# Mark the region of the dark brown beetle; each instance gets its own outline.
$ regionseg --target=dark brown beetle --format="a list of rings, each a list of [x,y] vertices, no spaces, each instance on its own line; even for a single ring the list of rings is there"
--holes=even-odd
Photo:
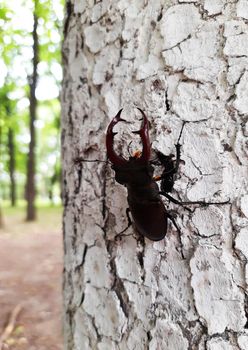
[[[108,126],[106,138],[107,155],[115,172],[115,178],[117,182],[123,185],[127,188],[128,194],[127,198],[129,207],[127,210],[128,226],[123,232],[132,224],[129,212],[130,211],[136,227],[139,233],[153,241],[157,241],[162,240],[165,236],[167,231],[168,219],[171,220],[179,232],[180,231],[173,217],[165,207],[160,195],[166,197],[169,201],[182,206],[187,210],[192,211],[184,205],[196,204],[205,206],[210,205],[220,205],[229,203],[229,200],[224,202],[207,202],[203,201],[187,202],[180,202],[167,193],[172,191],[175,179],[175,175],[178,171],[180,159],[180,149],[181,145],[179,143],[185,122],[183,123],[176,146],[176,160],[173,155],[167,156],[157,151],[158,162],[163,166],[163,172],[161,176],[153,178],[154,168],[150,159],[151,150],[149,138],[149,123],[145,114],[139,107],[138,109],[143,117],[142,128],[137,131],[133,131],[134,134],[139,134],[142,140],[143,148],[141,156],[130,156],[128,160],[115,153],[113,146],[115,133],[113,131],[114,126],[119,122],[124,121],[121,117],[122,108],[116,115]],[[160,191],[156,181],[161,179],[161,189]]]
[[[138,108],[143,117],[143,121],[141,129],[137,131],[133,131],[134,134],[139,134],[141,138],[143,146],[141,157],[131,156],[128,161],[121,156],[116,154],[113,148],[114,137],[116,133],[112,132],[114,127],[119,121],[126,121],[121,118],[121,109],[108,126],[106,140],[107,154],[110,161],[115,172],[115,178],[117,182],[123,185],[127,188],[128,194],[127,198],[129,207],[127,211],[129,226],[131,222],[128,212],[130,210],[135,225],[139,233],[153,241],[161,240],[165,237],[167,230],[167,219],[169,218],[175,223],[173,219],[166,209],[160,195],[161,193],[155,179],[153,177],[154,169],[150,161],[150,145],[148,128],[149,123],[145,114],[142,110]],[[170,179],[177,170],[172,161],[171,157],[164,156],[167,164],[170,168],[168,172],[165,170],[161,177],[162,181],[166,184],[168,179]],[[177,153],[179,159],[179,153],[180,145],[177,145]]]

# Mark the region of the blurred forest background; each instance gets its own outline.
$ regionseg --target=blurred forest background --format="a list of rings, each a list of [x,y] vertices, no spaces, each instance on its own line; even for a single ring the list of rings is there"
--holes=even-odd
[[[26,208],[24,214],[27,221],[35,220],[37,216],[36,207],[61,206],[60,187],[61,170],[60,161],[60,112],[59,95],[62,76],[61,57],[62,26],[64,11],[64,0],[16,0],[12,1],[2,0],[0,6],[0,144],[0,205],[1,219],[0,224],[4,226],[4,216],[14,212],[12,208]]]
[[[61,57],[61,48],[64,11],[64,0],[0,0],[0,7],[0,349],[21,350],[27,349],[46,350],[62,350],[62,241],[61,218],[62,214],[61,197],[60,130],[60,104],[59,99],[62,76]]]

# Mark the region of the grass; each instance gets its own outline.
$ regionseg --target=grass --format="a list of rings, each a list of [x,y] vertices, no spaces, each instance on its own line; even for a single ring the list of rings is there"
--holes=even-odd
[[[4,227],[0,230],[0,234],[9,234],[13,235],[26,234],[46,232],[62,232],[62,206],[51,206],[39,205],[37,208],[37,220],[33,222],[25,222],[26,212],[25,206],[21,205],[17,207],[2,206],[2,210]]]

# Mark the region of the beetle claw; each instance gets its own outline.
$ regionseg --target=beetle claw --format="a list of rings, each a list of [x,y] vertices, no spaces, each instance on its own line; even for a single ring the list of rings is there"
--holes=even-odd
[[[116,124],[121,121],[125,121],[126,123],[126,120],[122,119],[121,116],[122,108],[113,119],[110,123],[107,130],[106,143],[107,150],[107,154],[109,159],[113,164],[114,165],[118,166],[122,166],[126,164],[127,162],[128,161],[121,156],[116,154],[113,147],[114,136],[118,133],[117,132],[113,132],[113,129]]]
[[[143,121],[142,126],[140,130],[134,131],[132,133],[141,135],[140,136],[142,141],[143,148],[141,157],[139,159],[139,161],[144,162],[145,162],[149,161],[150,157],[150,150],[149,131],[149,123],[147,118],[144,112],[139,108],[137,108],[141,113],[143,117]]]
[[[114,137],[117,133],[113,131],[114,126],[119,122],[121,121],[127,123],[131,123],[126,120],[121,118],[121,113],[123,109],[122,108],[112,120],[109,125],[107,131],[106,141],[107,153],[109,160],[114,164],[112,165],[121,166],[126,165],[128,161],[124,158],[121,156],[116,154],[113,147]],[[143,117],[142,128],[139,130],[131,132],[134,134],[139,134],[141,138],[143,147],[142,154],[139,158],[136,158],[140,161],[138,162],[143,162],[145,163],[149,161],[150,155],[150,151],[149,130],[149,123],[147,118],[144,112],[139,108],[138,109],[141,113]]]

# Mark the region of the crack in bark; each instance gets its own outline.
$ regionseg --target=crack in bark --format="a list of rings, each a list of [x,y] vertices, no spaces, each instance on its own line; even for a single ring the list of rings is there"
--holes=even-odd
[[[106,198],[107,180],[107,176],[106,178],[108,164],[106,163],[102,168],[102,173],[101,171],[104,181],[103,179],[102,190],[102,210],[101,210],[104,223],[106,220],[107,211]],[[104,225],[104,237],[106,237],[106,230]]]
[[[145,277],[145,272],[146,272],[144,268],[144,258],[145,244],[145,240],[144,236],[140,235],[139,234],[139,238],[137,240],[138,245],[140,249],[137,253],[137,258],[139,262],[141,270],[141,277],[142,283],[144,283]]]
[[[64,37],[64,41],[67,36],[68,34],[69,24],[70,26],[70,21],[73,11],[73,4],[68,0],[67,0],[66,5],[66,16],[64,24],[64,32],[63,30]]]
[[[192,38],[192,34],[190,33],[187,37],[173,46],[172,47],[161,50],[161,53],[171,50],[177,47],[178,47],[178,48],[180,51],[182,53],[180,45],[184,42]]]
[[[203,336],[207,335],[207,327],[203,325],[198,320],[194,321],[189,321],[184,324],[180,322],[176,323],[180,328],[184,337],[188,340],[189,345],[189,349],[194,350],[198,350]]]
[[[126,291],[124,284],[121,278],[118,276],[117,269],[115,261],[116,252],[116,248],[115,241],[113,241],[107,240],[107,245],[106,245],[110,258],[111,256],[110,262],[111,272],[114,278],[112,289],[115,293],[117,296],[120,303],[121,308],[126,318],[128,319],[130,314],[130,308],[131,308],[127,292]]]
[[[165,105],[167,113],[169,110],[170,112],[171,106],[171,100],[169,103],[168,94],[168,89],[165,89]]]

